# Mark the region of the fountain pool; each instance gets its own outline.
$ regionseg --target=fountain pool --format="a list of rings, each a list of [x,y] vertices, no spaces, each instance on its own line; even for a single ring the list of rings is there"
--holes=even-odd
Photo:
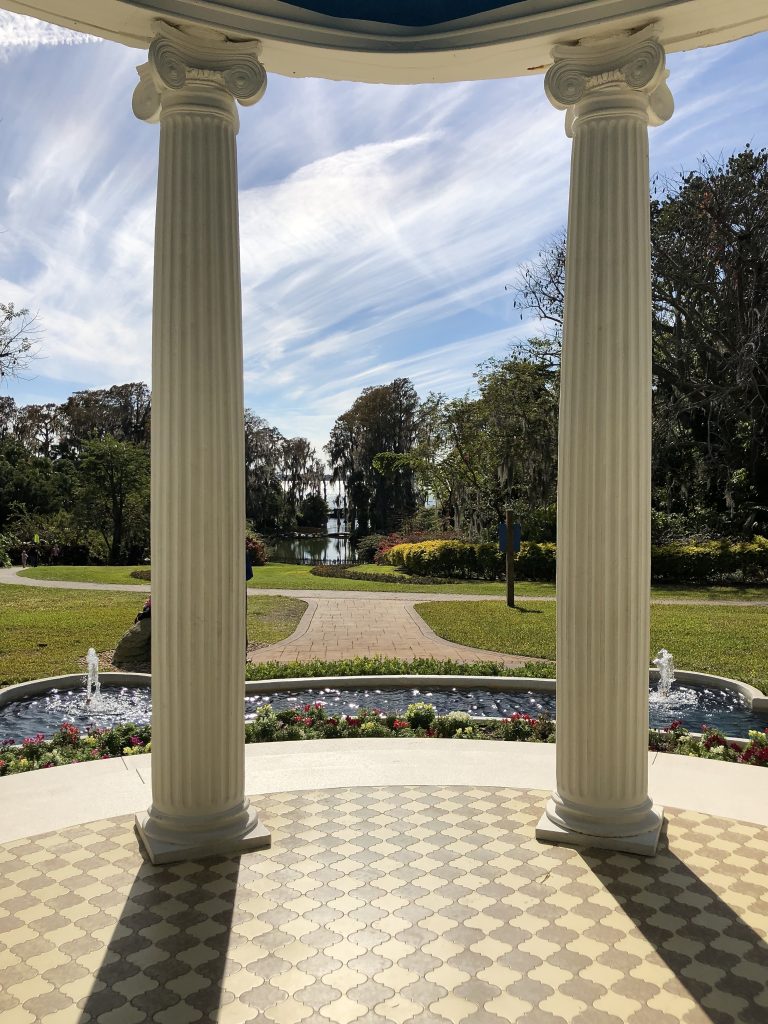
[[[428,701],[442,714],[455,710],[467,711],[474,717],[507,717],[516,712],[556,717],[556,700],[553,680],[505,679],[494,677],[432,677],[404,676],[276,681],[247,684],[244,706],[246,720],[253,717],[261,706],[268,704],[278,710],[320,700],[336,713],[352,715],[362,706],[378,708],[386,713],[405,710],[414,701]],[[104,675],[99,702],[89,701],[86,687],[75,684],[80,677],[66,677],[27,695],[0,694],[7,701],[0,706],[0,739],[20,739],[39,733],[49,736],[65,721],[82,728],[105,727],[124,722],[147,723],[151,720],[151,696],[148,676]],[[716,685],[715,677],[699,677],[712,683],[691,685],[687,679],[674,683],[667,698],[656,692],[654,672],[649,694],[650,727],[663,728],[676,719],[692,731],[700,731],[703,725],[716,726],[732,737],[746,737],[749,729],[764,729],[768,723],[768,700],[757,694],[754,708],[737,689]],[[683,672],[680,677],[693,676]]]

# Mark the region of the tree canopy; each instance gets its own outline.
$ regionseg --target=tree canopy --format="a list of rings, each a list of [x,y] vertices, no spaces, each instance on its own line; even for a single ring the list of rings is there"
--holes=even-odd
[[[721,532],[768,531],[768,222],[768,150],[746,149],[722,161],[702,160],[697,170],[666,180],[656,180],[650,206],[652,249],[652,304],[654,435],[653,460],[654,505],[657,510],[685,520],[684,528],[701,527]],[[546,346],[556,360],[563,317],[565,262],[565,234],[556,236],[522,272],[518,281],[518,306],[534,313],[547,328]]]

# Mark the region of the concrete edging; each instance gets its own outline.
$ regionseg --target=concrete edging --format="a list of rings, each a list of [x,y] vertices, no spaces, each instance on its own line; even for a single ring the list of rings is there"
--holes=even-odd
[[[54,689],[65,689],[75,686],[84,685],[85,673],[78,673],[39,679],[12,685],[0,689],[0,707],[17,699],[36,695]],[[102,687],[117,686],[130,686],[134,687],[151,686],[151,675],[143,673],[119,672],[101,673],[99,679]]]
[[[393,688],[418,680],[422,686],[437,688],[469,688],[481,685],[490,691],[538,689],[548,692],[556,692],[556,679],[534,677],[451,675],[406,675],[297,677],[245,682],[245,693],[278,692],[308,687],[308,679],[316,684],[356,687],[370,687],[372,679],[380,686]],[[675,679],[692,686],[730,690],[742,696],[752,711],[768,714],[768,697],[751,685],[738,680],[702,673],[678,670]],[[0,706],[20,698],[36,695],[51,689],[60,689],[83,684],[84,673],[77,673],[28,681],[0,689]],[[147,673],[127,672],[109,672],[100,674],[101,686],[151,686],[151,675]],[[658,681],[658,669],[649,669],[649,679],[653,682]]]

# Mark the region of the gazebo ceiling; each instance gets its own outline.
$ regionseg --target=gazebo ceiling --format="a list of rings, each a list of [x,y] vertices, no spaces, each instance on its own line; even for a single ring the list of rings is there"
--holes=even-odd
[[[257,38],[263,42],[263,62],[269,71],[287,75],[376,82],[405,83],[499,78],[541,72],[551,63],[551,46],[590,36],[638,29],[653,23],[667,51],[685,50],[725,42],[768,29],[768,2],[764,0],[506,0],[245,0],[0,0],[0,7],[144,49],[154,35],[153,22],[159,18],[172,24],[215,28],[231,38]]]
[[[368,21],[387,25],[420,28],[439,25],[512,6],[526,0],[422,0],[418,3],[411,0],[344,0],[287,0],[286,5],[333,18],[355,21]]]

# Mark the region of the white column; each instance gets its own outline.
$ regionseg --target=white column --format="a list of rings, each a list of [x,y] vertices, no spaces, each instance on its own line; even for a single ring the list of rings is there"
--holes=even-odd
[[[135,114],[144,121],[160,121],[160,138],[153,308],[152,463],[152,805],[136,819],[139,833],[153,863],[266,846],[271,839],[244,795],[244,748],[245,556],[242,347],[236,148],[238,118],[235,103],[254,104],[264,92],[267,76],[257,57],[258,43],[231,43],[213,35],[193,35],[159,24],[132,101]]]
[[[655,852],[663,814],[648,796],[648,717],[651,421],[651,321],[648,124],[660,124],[672,114],[672,99],[667,87],[664,49],[650,34],[642,33],[598,42],[554,47],[554,62],[545,79],[546,94],[555,106],[566,111],[566,131],[573,139],[568,229],[559,434],[557,620],[557,784],[535,834],[545,840],[651,854]]]

